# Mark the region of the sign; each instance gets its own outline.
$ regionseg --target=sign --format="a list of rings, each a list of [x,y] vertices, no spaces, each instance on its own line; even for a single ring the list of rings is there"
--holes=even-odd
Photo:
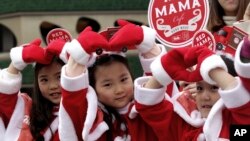
[[[237,27],[233,26],[224,26],[223,28],[213,34],[216,42],[216,51],[218,51],[230,54],[233,56],[234,56],[237,48],[239,44],[243,39],[243,38],[249,34],[246,33],[242,30]]]
[[[148,19],[150,27],[156,30],[157,34],[156,36],[159,41],[168,47],[176,48],[183,47],[191,45],[194,34],[198,31],[206,27],[206,25],[209,15],[209,5],[208,0],[151,0],[149,5],[148,12]]]
[[[67,42],[70,42],[72,40],[72,36],[71,35],[67,30],[60,28],[56,28],[52,30],[47,34],[46,39],[46,43],[48,44],[52,41],[54,40],[61,39]]]
[[[216,47],[216,43],[214,37],[209,31],[205,30],[202,30],[198,31],[194,34],[192,44],[193,47],[204,46],[208,47],[210,50],[215,51]]]

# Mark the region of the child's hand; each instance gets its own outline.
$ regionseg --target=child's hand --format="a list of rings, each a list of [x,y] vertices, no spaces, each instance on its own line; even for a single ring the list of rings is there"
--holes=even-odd
[[[28,64],[36,62],[39,63],[44,64],[48,64],[51,62],[52,58],[52,56],[47,56],[45,53],[45,49],[41,47],[40,46],[41,40],[39,39],[35,39],[37,40],[34,40],[30,43],[17,47],[11,49],[10,54],[11,59],[13,64],[15,68],[19,70],[23,70],[26,66]]]
[[[77,39],[72,40],[69,44],[68,46],[71,46],[66,48],[67,52],[77,63],[84,65],[86,65],[92,53],[96,51],[96,50],[100,48],[104,48],[104,49],[108,48],[108,41],[101,35],[93,31],[91,27],[86,27],[80,34]]]
[[[112,37],[109,42],[111,48],[109,49],[112,51],[121,51],[123,47],[134,47],[134,46],[142,53],[148,52],[149,50],[153,48],[155,41],[155,37],[156,33],[155,30],[145,26],[140,26],[136,25],[124,20],[118,20],[118,23],[121,27]],[[128,48],[131,49],[135,49],[133,48]]]
[[[213,52],[206,47],[186,47],[184,48],[178,48],[170,50],[167,54],[163,55],[160,59],[156,59],[151,65],[151,69],[154,76],[162,85],[165,85],[169,83],[173,80],[180,80],[188,82],[195,82],[200,81],[203,79],[209,83],[215,84],[214,83],[210,78],[208,74],[211,69],[218,67],[220,67],[226,70],[227,70],[226,66],[222,59],[218,56],[217,55],[213,55]],[[186,69],[189,68],[197,64],[195,70],[191,71],[191,72]]]
[[[49,43],[46,49],[46,54],[48,55],[52,54],[50,55],[54,55],[58,57],[66,63],[68,59],[68,57],[66,51],[67,44],[66,43],[64,40],[58,39],[59,40],[55,40]]]

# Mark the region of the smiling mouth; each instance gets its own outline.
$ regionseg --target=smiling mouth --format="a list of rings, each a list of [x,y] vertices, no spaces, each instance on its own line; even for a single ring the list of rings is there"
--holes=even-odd
[[[210,105],[203,105],[202,108],[205,109],[211,109],[213,107]]]
[[[51,93],[50,96],[54,97],[58,97],[61,96],[61,93]]]
[[[127,96],[123,96],[121,97],[114,99],[116,100],[122,100]]]

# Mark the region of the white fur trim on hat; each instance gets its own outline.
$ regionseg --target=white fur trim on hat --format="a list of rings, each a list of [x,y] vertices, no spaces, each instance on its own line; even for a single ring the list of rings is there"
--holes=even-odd
[[[76,91],[81,90],[88,87],[89,83],[88,74],[88,70],[86,69],[85,73],[82,73],[81,75],[74,77],[70,77],[66,76],[66,71],[65,73],[67,65],[65,65],[62,67],[61,78],[61,84],[62,88],[63,88],[68,91]]]
[[[70,117],[66,111],[62,103],[63,102],[60,102],[59,115],[59,124],[58,129],[60,141],[78,141],[78,140],[74,126],[72,121]]]
[[[241,106],[244,105],[250,101],[250,96],[246,89],[244,88],[242,83],[238,77],[236,78],[237,80],[237,84],[233,89],[227,90],[223,90],[219,89],[219,93],[225,104],[227,108],[236,108]]]
[[[153,48],[155,41],[156,31],[153,29],[146,26],[141,26],[143,30],[143,40],[140,44],[136,46],[139,52],[143,53],[147,52],[151,49]]]
[[[235,69],[238,75],[243,77],[246,78],[250,78],[250,63],[243,63],[240,58],[240,52],[243,44],[243,40],[242,42],[239,43],[241,44],[239,44],[235,54],[235,59],[234,63]]]
[[[227,71],[227,67],[226,65],[220,56],[216,55],[212,55],[208,57],[201,63],[200,69],[200,73],[204,81],[205,81],[210,84],[216,84],[216,82],[211,79],[209,75],[209,72],[213,69],[217,68],[221,68],[225,70],[226,71]]]
[[[0,93],[9,94],[17,94],[19,91],[21,87],[22,79],[22,77],[21,73],[17,74],[12,74],[7,71],[7,69],[2,69],[4,70],[0,70]]]
[[[135,80],[135,85],[134,83],[135,89],[135,100],[139,103],[145,105],[154,105],[160,103],[165,97],[165,87],[163,87],[159,89],[152,89],[144,88],[142,85],[148,81],[150,77],[140,77]]]
[[[66,50],[73,59],[78,63],[84,65],[86,65],[90,57],[90,56],[84,49],[79,42],[75,39],[73,40],[69,43],[67,43],[65,44],[66,48]]]
[[[139,52],[139,58],[144,72],[146,73],[150,73],[151,71],[150,66],[153,61],[158,57],[160,57],[164,54],[166,53],[166,49],[163,45],[159,44],[156,45],[161,49],[161,53],[159,55],[152,58],[147,59],[142,56],[142,53]]]
[[[27,65],[27,63],[25,63],[22,57],[23,46],[19,46],[21,47],[15,47],[10,50],[10,57],[13,64],[15,68],[19,70],[23,70]]]
[[[166,86],[172,82],[173,82],[172,78],[170,77],[163,67],[161,61],[161,57],[158,57],[151,63],[150,68],[153,75],[157,80],[158,81],[164,86]],[[170,65],[169,67],[171,67]]]

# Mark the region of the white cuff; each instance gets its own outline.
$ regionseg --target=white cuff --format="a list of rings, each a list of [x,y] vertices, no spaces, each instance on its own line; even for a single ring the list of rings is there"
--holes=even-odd
[[[165,70],[162,65],[161,61],[161,57],[158,57],[151,63],[150,68],[153,75],[157,80],[158,81],[164,86],[166,86],[172,82],[173,81],[172,79]],[[170,65],[169,67],[171,67]]]
[[[61,84],[62,88],[68,91],[78,91],[83,89],[88,88],[89,84],[88,75],[88,70],[86,70],[86,72],[81,74],[81,75],[74,77],[70,77],[66,76],[66,72],[65,72],[67,65],[63,66],[61,74]]]
[[[237,84],[233,89],[227,90],[223,90],[219,89],[219,93],[222,99],[225,104],[226,107],[229,108],[236,108],[242,106],[246,104],[250,101],[250,95],[245,88],[244,88],[242,83],[238,77],[237,79]]]
[[[216,68],[221,68],[227,71],[228,70],[226,65],[223,60],[222,60],[220,56],[216,55],[212,55],[208,57],[201,63],[200,69],[200,73],[204,81],[205,81],[210,84],[216,84],[216,82],[211,79],[209,75],[209,71]]]
[[[139,52],[143,53],[147,52],[151,49],[152,49],[153,46],[155,42],[156,31],[153,29],[146,26],[141,26],[143,30],[143,41],[138,45],[135,47],[137,48]]]
[[[145,105],[155,105],[159,103],[164,99],[165,95],[165,87],[163,87],[159,89],[150,89],[142,87],[142,85],[148,81],[149,77],[140,77],[135,80],[135,85],[134,83],[135,89],[135,100],[139,103]]]
[[[83,65],[87,65],[87,63],[89,60],[90,56],[83,48],[79,42],[75,39],[73,40],[69,43],[67,43],[65,44],[66,48],[66,52],[68,52],[71,57],[73,57],[74,60],[78,63]]]
[[[27,63],[25,63],[22,57],[22,55],[23,47],[21,46],[19,47],[15,47],[11,49],[10,53],[10,57],[13,64],[15,68],[19,70],[23,70],[27,65]]]
[[[21,88],[22,81],[22,77],[21,73],[17,74],[12,74],[7,71],[7,69],[2,69],[4,70],[0,70],[0,93],[9,94],[14,94],[18,92]]]

